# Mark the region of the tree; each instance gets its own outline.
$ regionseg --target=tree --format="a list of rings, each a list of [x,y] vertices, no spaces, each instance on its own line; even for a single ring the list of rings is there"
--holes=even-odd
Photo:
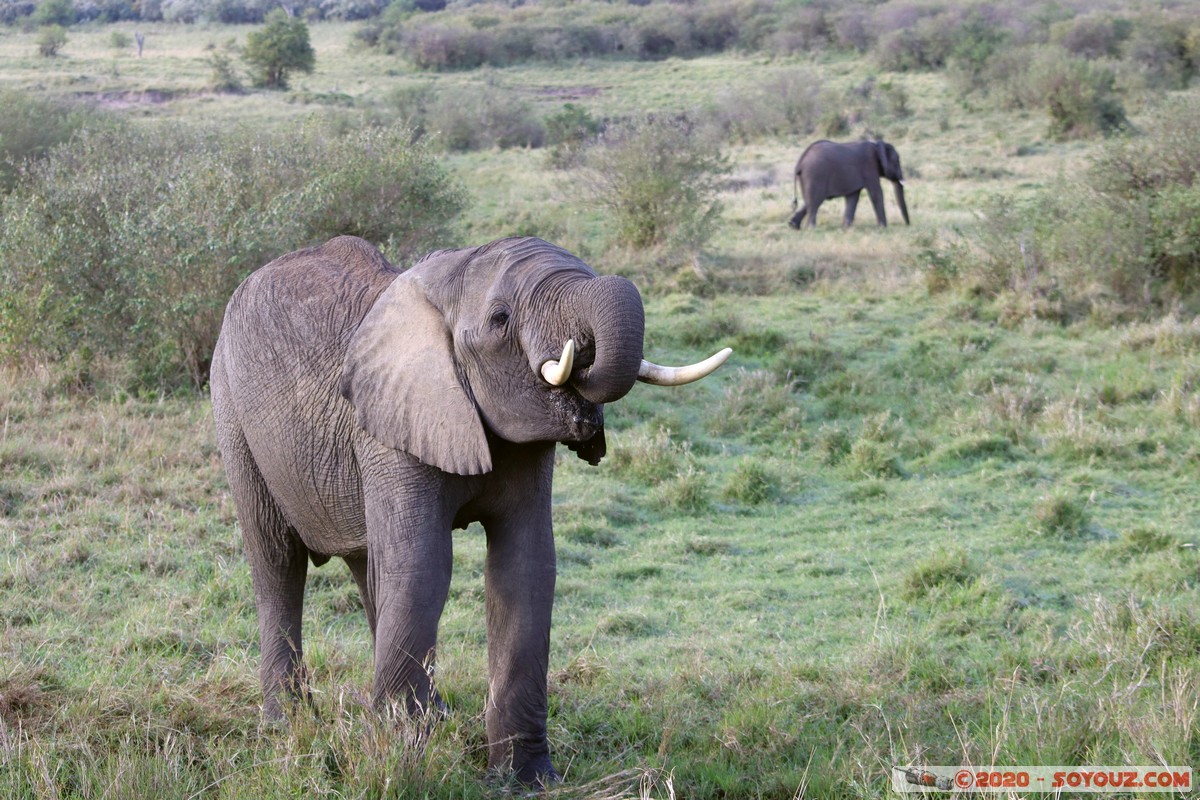
[[[291,18],[283,9],[275,9],[267,15],[263,28],[248,34],[243,57],[251,68],[255,85],[270,88],[286,89],[289,75],[293,71],[312,73],[315,63],[315,53],[310,43],[308,27],[303,20]]]

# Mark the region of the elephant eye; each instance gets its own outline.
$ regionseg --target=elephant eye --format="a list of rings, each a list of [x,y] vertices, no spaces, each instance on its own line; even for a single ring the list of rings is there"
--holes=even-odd
[[[490,321],[492,326],[496,328],[504,327],[509,322],[510,314],[507,309],[498,309],[491,314]]]

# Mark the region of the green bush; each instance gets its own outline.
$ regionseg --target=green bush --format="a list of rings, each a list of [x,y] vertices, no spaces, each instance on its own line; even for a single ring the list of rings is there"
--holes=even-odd
[[[42,26],[56,26],[65,27],[74,24],[77,19],[77,13],[72,0],[40,0],[32,16],[32,21],[36,24]]]
[[[40,55],[47,58],[56,56],[66,44],[68,40],[65,29],[61,25],[53,24],[44,26],[39,31],[36,38],[37,49]]]
[[[903,423],[889,412],[884,412],[865,419],[858,436],[849,447],[842,464],[851,474],[872,478],[901,478],[907,475],[900,453],[899,442],[903,433]]]
[[[469,151],[493,148],[540,147],[546,140],[546,130],[528,102],[516,92],[494,83],[488,83],[481,87],[448,87],[439,90],[434,84],[421,84],[398,87],[388,97],[387,103],[390,112],[406,125],[412,127],[416,136],[432,136],[434,145],[450,151]]]
[[[1050,41],[1060,45],[1073,55],[1088,59],[1114,58],[1119,55],[1122,43],[1129,37],[1132,27],[1129,20],[1103,13],[1093,12],[1055,23],[1050,27]]]
[[[901,593],[905,600],[917,601],[937,592],[969,584],[978,577],[978,570],[969,560],[965,552],[958,549],[951,549],[927,557],[915,563],[905,575]]]
[[[315,65],[315,52],[310,42],[308,26],[303,20],[290,17],[283,9],[275,9],[265,17],[265,26],[248,34],[242,57],[253,71],[253,81],[256,86],[281,89],[287,88],[289,76],[294,72],[312,73]]]
[[[1007,313],[1018,319],[1029,315],[1060,318],[1075,316],[1100,306],[1108,313],[1160,308],[1194,297],[1200,289],[1200,99],[1177,97],[1152,110],[1144,131],[1110,138],[1083,175],[1063,177],[1022,203],[1000,195],[986,202],[978,224],[960,240],[929,245],[922,258],[938,265],[952,258],[956,268],[938,277],[945,282],[956,281],[976,294],[1006,298]]]
[[[765,503],[779,492],[778,479],[763,465],[760,459],[747,457],[739,461],[730,475],[724,489],[723,494],[726,500],[752,505]]]
[[[690,444],[686,441],[679,443],[672,441],[670,431],[661,428],[653,435],[643,430],[613,437],[615,446],[610,456],[610,468],[618,474],[628,476],[641,484],[658,485],[692,464]]]
[[[51,148],[68,140],[85,124],[93,127],[116,126],[117,120],[81,105],[71,105],[39,99],[16,90],[0,89],[0,107],[5,111],[0,116],[0,194],[8,193],[14,187],[21,166],[28,161],[44,157]]]
[[[655,491],[656,500],[663,505],[678,512],[695,515],[705,513],[711,508],[710,489],[707,474],[690,463],[685,470],[681,470],[677,475],[659,485]]]
[[[950,74],[962,93],[987,88],[984,78],[988,64],[995,55],[1003,49],[1009,38],[1008,32],[992,24],[977,12],[972,12],[957,31],[947,59]]]
[[[10,363],[35,360],[88,369],[94,357],[126,361],[132,369],[131,384],[163,388],[203,384],[224,305],[236,284],[256,267],[282,253],[347,232],[383,244],[393,257],[404,257],[444,241],[447,224],[462,206],[462,195],[406,128],[366,129],[338,138],[313,125],[274,137],[249,128],[226,132],[192,126],[85,133],[32,168],[0,208],[0,358]]]
[[[791,67],[777,70],[763,81],[732,86],[718,93],[705,111],[706,121],[715,126],[724,137],[746,142],[768,137],[790,137],[803,136],[815,130],[827,103],[820,74],[807,67]]]
[[[211,69],[211,74],[209,87],[213,92],[240,93],[244,88],[241,80],[234,68],[232,59],[228,55],[217,52],[211,52],[206,60]]]
[[[1187,24],[1182,19],[1170,19],[1157,15],[1143,17],[1133,22],[1128,37],[1121,43],[1121,52],[1124,59],[1138,74],[1143,84],[1151,88],[1173,90],[1186,89],[1200,67],[1196,60],[1197,53],[1193,52],[1189,40],[1191,33]]]
[[[587,160],[591,173],[590,181],[597,202],[609,209],[615,234],[622,243],[641,248],[663,244],[693,251],[700,249],[712,234],[722,210],[717,194],[721,178],[728,170],[728,162],[716,141],[698,132],[688,120],[668,117],[651,117],[636,122],[609,128],[604,138],[589,151]]]
[[[1085,505],[1065,491],[1058,490],[1041,496],[1032,508],[1032,528],[1035,533],[1066,538],[1076,537],[1086,533],[1090,523],[1090,516]]]
[[[482,88],[468,88],[450,89],[433,94],[427,101],[424,112],[424,127],[436,136],[439,144],[451,151],[482,150],[492,148],[539,147],[544,143],[545,131],[528,102],[511,90],[490,83]]]
[[[562,169],[578,166],[581,162],[586,149],[602,131],[603,123],[593,117],[587,109],[572,103],[565,103],[561,109],[545,118],[546,143],[549,147],[547,154],[547,163],[551,168]]]
[[[795,383],[789,380],[782,380],[773,372],[766,370],[747,371],[742,367],[737,376],[724,390],[721,405],[721,412],[708,420],[708,428],[717,435],[734,435],[745,434],[756,441],[784,441],[788,435],[793,435],[801,429],[804,413],[795,396]]]
[[[980,71],[979,83],[988,87],[989,95],[1005,107],[1044,110],[1049,118],[1049,136],[1065,139],[1113,133],[1127,123],[1124,107],[1115,89],[1115,74],[1111,66],[1072,55],[1059,46],[1050,45],[1008,49],[999,53]]]
[[[1111,69],[1083,59],[1055,60],[1030,70],[1037,76],[1050,120],[1050,136],[1061,139],[1112,133],[1127,122],[1123,105],[1114,90],[1115,76]]]

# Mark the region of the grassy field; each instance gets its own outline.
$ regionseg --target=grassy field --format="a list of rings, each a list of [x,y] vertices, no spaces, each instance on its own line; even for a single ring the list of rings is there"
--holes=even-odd
[[[451,154],[445,162],[472,195],[452,245],[536,233],[583,255],[600,271],[632,275],[647,293],[647,357],[669,363],[731,344],[736,356],[715,379],[671,392],[642,385],[608,410],[610,457],[592,469],[562,450],[555,486],[559,574],[551,657],[551,745],[565,782],[550,797],[887,797],[893,764],[1200,765],[1200,493],[1200,323],[1180,313],[1114,325],[1013,318],[1002,305],[959,292],[929,293],[920,261],[923,243],[969,226],[991,192],[1026,193],[1084,165],[1096,142],[1051,143],[1041,116],[993,111],[958,100],[939,74],[885,76],[906,90],[911,111],[880,130],[904,157],[913,225],[877,229],[864,202],[855,229],[839,230],[840,203],[827,205],[817,231],[790,231],[790,171],[804,141],[777,140],[731,146],[722,224],[697,264],[666,268],[611,241],[577,171],[549,170],[540,149]],[[85,396],[64,393],[49,372],[0,373],[0,796],[21,798],[484,797],[508,792],[486,781],[483,712],[486,686],[481,529],[455,533],[455,576],[441,629],[437,680],[451,713],[435,725],[383,722],[369,709],[371,644],[352,578],[339,562],[310,572],[305,624],[316,709],[277,729],[258,722],[257,635],[248,571],[204,396]],[[398,85],[503,84],[549,112],[568,99],[603,115],[690,107],[737,83],[799,64],[833,87],[855,86],[872,74],[868,64],[836,57],[814,63],[730,55],[651,63],[607,62],[415,76],[400,60],[353,47],[348,24],[313,25],[318,70],[283,93],[211,94],[206,54],[246,35],[244,28],[147,26],[144,58],[111,49],[111,28],[71,29],[63,57],[39,59],[31,35],[0,28],[0,86],[89,100],[150,122],[165,117],[273,125],[382,107]]]

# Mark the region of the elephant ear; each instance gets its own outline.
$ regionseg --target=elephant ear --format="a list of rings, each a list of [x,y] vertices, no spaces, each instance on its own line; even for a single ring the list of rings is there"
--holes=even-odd
[[[442,315],[414,283],[401,278],[394,281],[377,299],[350,341],[342,371],[341,394],[355,406],[358,424],[384,445],[410,453],[423,462],[449,473],[464,475],[484,474],[492,469],[491,456],[483,424],[455,365],[451,336]]]
[[[875,141],[875,149],[878,162],[880,175],[885,175],[890,174],[886,149],[886,143],[881,139]]]

